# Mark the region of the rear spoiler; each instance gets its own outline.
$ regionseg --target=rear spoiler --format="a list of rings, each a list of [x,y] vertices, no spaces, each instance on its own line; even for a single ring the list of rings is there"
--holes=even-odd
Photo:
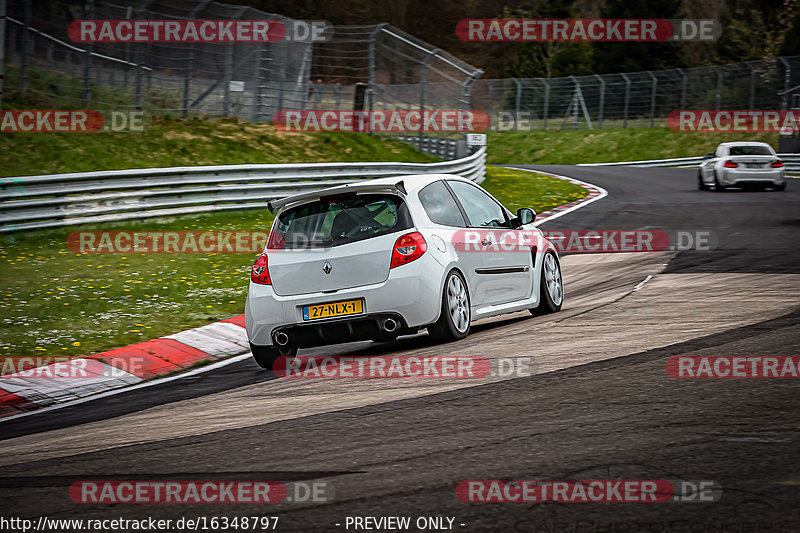
[[[271,200],[267,202],[267,209],[273,214],[282,208],[292,204],[300,204],[321,199],[321,198],[349,193],[361,194],[379,192],[386,192],[392,194],[406,196],[407,192],[403,180],[400,180],[393,184],[373,184],[368,181],[334,187],[325,190],[309,192]]]

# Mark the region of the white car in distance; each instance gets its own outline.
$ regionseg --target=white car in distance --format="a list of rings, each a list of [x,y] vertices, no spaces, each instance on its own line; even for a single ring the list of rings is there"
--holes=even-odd
[[[718,192],[722,192],[731,187],[739,187],[748,189],[759,188],[771,188],[777,191],[785,191],[786,183],[784,163],[779,159],[775,151],[769,144],[761,142],[727,142],[719,144],[714,154],[706,154],[698,170],[698,189],[704,191],[712,188]]]
[[[425,329],[440,342],[460,339],[468,335],[471,322],[481,318],[525,310],[537,315],[560,310],[565,296],[557,250],[533,224],[536,212],[526,207],[513,214],[479,185],[455,175],[421,175],[376,179],[271,201],[268,206],[276,215],[265,250],[253,264],[245,311],[245,323],[254,359],[261,368],[270,368],[279,356],[292,357],[302,348],[362,340],[391,341],[400,335],[413,334]]]

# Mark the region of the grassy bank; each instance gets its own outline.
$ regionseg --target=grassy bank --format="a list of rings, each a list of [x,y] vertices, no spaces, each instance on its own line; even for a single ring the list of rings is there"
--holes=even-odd
[[[487,139],[489,164],[568,164],[625,161],[699,156],[713,151],[720,142],[746,140],[767,142],[777,149],[778,137],[777,133],[753,133],[749,134],[717,132],[711,133],[683,133],[675,132],[665,128],[632,128],[628,129],[544,131],[540,130],[513,132],[490,132]]]
[[[0,133],[0,177],[132,168],[263,163],[291,163],[345,161],[389,161],[432,162],[438,159],[414,149],[412,145],[382,137],[351,133],[302,133],[280,132],[270,125],[241,123],[234,119],[224,120],[175,119],[153,118],[149,127],[143,132],[114,133],[108,132],[86,133]]]
[[[161,219],[146,219],[5,235],[0,238],[0,285],[4,301],[0,316],[0,356],[72,356],[102,351],[177,332],[242,313],[254,254],[245,253],[191,254],[104,254],[74,253],[66,247],[68,234],[78,230],[103,230],[156,231],[179,230],[208,231],[267,231],[273,218],[265,209]],[[510,208],[533,207],[538,212],[573,200],[585,194],[582,188],[561,180],[526,172],[494,167],[489,169],[489,174],[483,185]]]

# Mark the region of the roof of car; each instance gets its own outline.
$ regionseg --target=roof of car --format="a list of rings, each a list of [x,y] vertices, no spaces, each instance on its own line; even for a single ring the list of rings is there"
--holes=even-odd
[[[731,142],[726,142],[720,143],[720,146],[748,146],[757,145],[766,146],[770,146],[768,143],[756,141],[735,141]]]
[[[267,204],[270,211],[274,212],[278,209],[291,204],[313,201],[321,197],[361,190],[378,189],[385,187],[393,192],[398,191],[405,194],[414,192],[439,179],[455,179],[465,181],[470,181],[459,176],[446,174],[422,174],[418,175],[398,176],[362,180],[352,183],[304,193],[269,201]]]

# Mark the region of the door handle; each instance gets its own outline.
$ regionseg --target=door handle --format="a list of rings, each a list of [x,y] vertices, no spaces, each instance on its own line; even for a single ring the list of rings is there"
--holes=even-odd
[[[488,246],[492,244],[492,241],[487,237],[481,241],[481,244],[484,246]]]

